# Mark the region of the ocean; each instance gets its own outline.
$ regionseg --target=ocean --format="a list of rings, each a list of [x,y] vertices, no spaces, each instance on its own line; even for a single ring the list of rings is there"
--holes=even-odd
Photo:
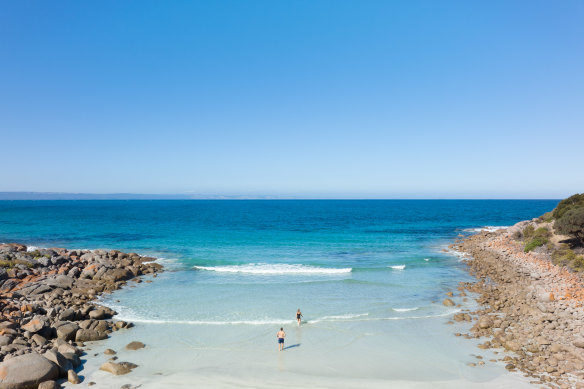
[[[441,304],[447,291],[456,291],[459,282],[473,280],[466,272],[463,260],[446,248],[460,235],[467,235],[485,227],[494,229],[538,216],[555,208],[556,200],[163,200],[85,201],[0,201],[0,242],[19,242],[38,247],[66,247],[72,249],[116,249],[158,257],[167,270],[149,283],[135,284],[102,298],[102,302],[118,311],[118,319],[135,322],[135,329],[114,333],[110,339],[90,346],[99,355],[105,348],[115,348],[120,358],[141,366],[128,376],[115,377],[97,369],[107,356],[89,359],[82,373],[86,382],[96,381],[96,388],[118,386],[129,382],[146,387],[290,387],[303,386],[329,388],[378,387],[446,388],[491,387],[520,387],[528,383],[520,374],[507,372],[502,363],[487,362],[484,366],[471,367],[467,364],[495,357],[492,352],[476,349],[477,342],[453,336],[455,332],[468,332],[469,323],[446,324],[455,312],[476,307],[472,299],[455,298],[460,307],[446,307]],[[287,333],[284,352],[278,352],[275,334],[282,326]],[[148,345],[141,351],[123,351],[123,345],[137,339]],[[302,309],[303,323],[299,328],[295,319],[296,309]]]

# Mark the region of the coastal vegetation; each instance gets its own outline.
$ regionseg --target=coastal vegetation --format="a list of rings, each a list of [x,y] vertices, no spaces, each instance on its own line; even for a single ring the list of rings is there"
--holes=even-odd
[[[453,321],[475,321],[468,334],[456,333],[467,338],[489,338],[477,346],[481,349],[505,349],[508,354],[497,361],[505,363],[505,368],[511,371],[522,371],[535,384],[551,388],[584,388],[584,338],[581,330],[584,319],[582,308],[584,301],[584,194],[578,194],[561,201],[554,210],[534,219],[520,222],[501,231],[485,231],[460,240],[451,247],[468,255],[469,270],[479,281],[475,283],[461,283],[461,294],[465,290],[480,294],[477,300],[482,306],[479,310],[454,314]]]
[[[523,229],[515,232],[514,238],[523,242],[525,253],[536,250],[548,256],[554,264],[567,267],[570,271],[579,272],[584,271],[584,194],[576,194],[566,199],[562,200],[554,210],[546,213],[536,219],[524,223]]]

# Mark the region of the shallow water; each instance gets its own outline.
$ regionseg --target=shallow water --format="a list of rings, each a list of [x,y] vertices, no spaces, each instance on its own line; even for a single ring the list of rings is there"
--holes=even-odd
[[[120,356],[141,366],[126,377],[113,377],[96,369],[106,356],[88,362],[84,374],[103,388],[137,382],[145,387],[188,386],[195,383],[215,387],[291,387],[301,385],[316,387],[386,387],[390,383],[399,387],[479,387],[483,386],[514,387],[526,383],[520,376],[507,373],[501,365],[487,362],[487,367],[467,367],[479,352],[472,342],[452,336],[465,327],[444,324],[457,309],[472,308],[471,300],[458,308],[445,308],[441,303],[446,291],[455,289],[459,281],[470,280],[459,258],[442,250],[460,234],[467,234],[480,227],[510,225],[553,209],[558,201],[392,201],[42,201],[0,202],[0,241],[17,241],[40,246],[65,246],[69,248],[113,248],[161,257],[168,270],[150,284],[141,283],[104,297],[103,302],[118,310],[118,318],[136,323],[135,329],[114,334],[110,340],[93,345],[96,353],[108,347],[119,349],[131,340],[141,340],[149,345],[145,350],[122,352]],[[285,352],[276,351],[275,333],[281,325],[288,333]],[[302,309],[304,322],[300,328],[295,324],[295,309]]]

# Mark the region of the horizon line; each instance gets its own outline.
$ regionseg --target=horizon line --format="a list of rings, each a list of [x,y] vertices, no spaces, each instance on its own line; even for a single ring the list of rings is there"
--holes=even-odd
[[[128,193],[124,192],[116,193],[94,193],[72,192],[30,192],[19,191],[15,192],[0,192],[0,201],[11,201],[74,200],[98,200],[102,201],[115,200],[560,200],[564,197],[502,197],[498,196],[492,197],[475,197],[471,196],[437,197],[411,196],[398,197],[366,196],[362,197],[358,196],[337,196],[323,197],[316,195],[314,197],[310,196],[274,195],[228,195],[220,194],[216,195],[190,194],[160,194]]]

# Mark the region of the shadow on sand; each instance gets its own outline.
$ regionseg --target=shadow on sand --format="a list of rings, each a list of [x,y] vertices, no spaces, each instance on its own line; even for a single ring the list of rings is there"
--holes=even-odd
[[[283,348],[283,350],[285,350],[293,348],[300,347],[301,345],[301,343],[296,343],[298,344],[294,344]]]

